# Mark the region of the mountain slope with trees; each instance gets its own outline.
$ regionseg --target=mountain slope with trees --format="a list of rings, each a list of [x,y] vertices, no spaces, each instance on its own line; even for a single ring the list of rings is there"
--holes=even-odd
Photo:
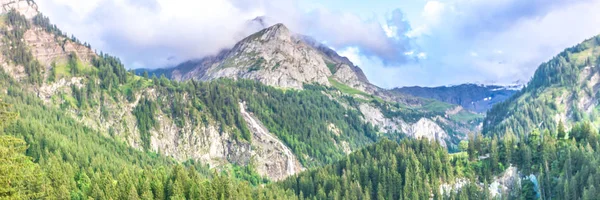
[[[291,149],[297,162],[307,168],[319,166],[338,160],[348,153],[384,138],[424,137],[444,143],[451,149],[457,149],[457,143],[465,137],[466,132],[476,129],[474,118],[466,113],[446,113],[455,106],[431,100],[416,99],[410,103],[392,102],[349,86],[341,79],[334,77],[327,79],[328,85],[302,83],[302,90],[285,90],[250,80],[175,81],[142,73],[138,76],[125,68],[118,58],[93,51],[90,44],[83,43],[73,36],[69,37],[54,25],[44,16],[36,11],[37,7],[33,1],[8,1],[3,8],[17,8],[3,14],[1,27],[2,39],[2,80],[3,88],[0,97],[9,101],[14,97],[26,96],[29,100],[22,104],[15,104],[15,108],[25,109],[27,104],[36,105],[40,101],[43,106],[31,106],[36,109],[56,110],[74,120],[68,122],[81,127],[85,133],[92,132],[102,138],[118,141],[138,150],[172,157],[177,161],[195,160],[216,168],[249,167],[255,169],[275,169],[255,171],[261,175],[275,180],[283,178],[274,171],[286,171],[280,166],[287,166],[288,159],[283,156],[272,159],[268,151],[283,152],[284,148],[260,146],[260,142],[252,142],[256,135],[240,113],[239,103],[246,103],[248,109],[273,136]],[[329,62],[339,62],[340,73],[349,61],[329,51],[323,51],[321,56],[326,56]],[[35,143],[39,139],[25,138],[26,143]],[[304,48],[316,48],[314,44],[307,43]],[[365,77],[357,76],[357,80],[364,81]],[[46,115],[39,120],[51,120]],[[61,133],[66,128],[53,131]],[[360,70],[349,68],[354,73]],[[23,134],[15,130],[14,135]],[[20,15],[26,11],[28,16]]]
[[[599,104],[600,68],[600,36],[596,36],[565,50],[547,62],[541,64],[526,87],[508,100],[493,107],[487,114],[483,128],[483,133],[503,134],[507,132],[518,134],[525,134],[536,128],[555,130],[561,122],[568,130],[575,122],[591,121],[595,128],[600,126]]]
[[[508,101],[490,111],[485,135],[473,134],[466,137],[461,123],[477,121],[469,115],[459,115],[462,111],[455,106],[433,100],[401,97],[402,101],[395,101],[358,89],[335,77],[327,77],[329,84],[303,83],[299,89],[282,89],[251,80],[218,79],[204,82],[193,80],[179,82],[142,73],[138,76],[126,70],[118,58],[92,51],[91,46],[63,33],[44,16],[31,10],[38,8],[33,1],[3,1],[3,8],[14,8],[2,14],[0,31],[2,38],[0,84],[0,199],[313,199],[485,199],[489,198],[524,199],[595,199],[598,195],[599,180],[598,147],[600,142],[594,118],[596,84],[600,79],[597,71],[600,39],[596,37],[566,51],[552,61],[542,65],[527,88]],[[248,125],[239,104],[246,105],[244,112],[255,118],[276,138],[288,147],[307,170],[278,182],[271,172],[256,170],[285,165],[290,159],[268,157],[261,150],[274,150],[276,154],[284,154],[281,149],[259,147],[255,130]],[[428,140],[427,131],[406,131],[402,127],[414,129],[416,125],[451,133],[449,138]],[[499,180],[510,171],[515,182],[510,184]],[[540,123],[553,116],[558,116],[558,123]],[[575,108],[586,108],[580,115]],[[575,87],[575,93],[564,93]],[[407,136],[427,138],[416,140]],[[334,54],[325,52],[332,60]],[[448,149],[458,152],[450,154]]]
[[[164,76],[170,79],[180,81],[192,80],[209,81],[223,78],[255,80],[267,85],[283,89],[304,90],[308,85],[327,88],[323,92],[346,107],[358,110],[364,117],[363,121],[368,122],[377,127],[379,132],[391,134],[400,133],[415,137],[425,137],[439,141],[452,149],[456,149],[457,141],[465,138],[467,132],[478,131],[481,115],[462,110],[457,106],[429,99],[418,98],[411,96],[399,94],[380,88],[370,83],[360,68],[331,49],[309,37],[293,33],[282,24],[275,24],[243,39],[229,49],[222,50],[219,54],[185,62],[172,68],[150,70],[140,69],[136,70],[136,74],[141,75],[147,73],[151,76]],[[347,101],[351,96],[353,100]]]

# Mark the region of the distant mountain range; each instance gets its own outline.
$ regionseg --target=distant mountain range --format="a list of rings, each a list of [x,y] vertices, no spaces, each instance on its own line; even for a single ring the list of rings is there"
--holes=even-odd
[[[434,87],[419,87],[419,86],[395,88],[392,91],[399,93],[421,97],[435,99],[444,102],[459,105],[466,109],[479,113],[484,113],[490,109],[496,104],[504,101],[509,98],[523,87],[519,85],[503,86],[492,85],[470,84],[463,84],[461,85]]]

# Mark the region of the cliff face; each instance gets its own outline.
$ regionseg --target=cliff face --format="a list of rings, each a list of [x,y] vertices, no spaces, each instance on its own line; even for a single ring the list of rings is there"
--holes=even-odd
[[[285,88],[289,88],[302,89],[303,83],[316,83],[324,85],[329,85],[327,77],[332,75],[325,62],[314,49],[302,42],[294,38],[288,29],[283,24],[277,24],[254,34],[244,39],[235,45],[231,50],[225,51],[214,57],[205,58],[195,64],[194,68],[187,73],[182,69],[175,68],[172,73],[172,78],[176,80],[186,80],[190,79],[203,80],[211,80],[221,78],[230,78],[235,79],[240,78],[257,80],[265,84]]]
[[[284,88],[302,89],[304,84],[317,84],[331,86],[328,78],[332,77],[340,82],[369,93],[375,92],[380,89],[370,84],[360,68],[353,65],[347,58],[339,56],[336,52],[316,42],[308,37],[294,34],[282,24],[276,24],[247,37],[228,50],[223,51],[217,55],[208,57],[199,60],[185,62],[174,68],[153,71],[157,74],[165,74],[174,80],[186,80],[193,79],[206,81],[221,78],[229,78],[236,79],[240,78],[256,80],[268,85]]]
[[[256,167],[259,174],[270,177],[275,180],[280,180],[304,170],[299,161],[289,147],[288,147],[275,136],[271,134],[257,118],[253,116],[253,114],[247,111],[245,103],[239,102],[241,114],[248,125],[252,134],[252,144],[253,154],[258,164]]]

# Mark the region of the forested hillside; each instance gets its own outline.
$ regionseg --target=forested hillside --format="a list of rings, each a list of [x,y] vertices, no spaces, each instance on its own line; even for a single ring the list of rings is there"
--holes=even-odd
[[[546,128],[554,130],[562,122],[568,129],[576,122],[591,121],[595,128],[600,125],[598,106],[600,79],[600,36],[596,36],[564,51],[549,61],[541,64],[526,87],[521,91],[508,100],[493,107],[487,114],[483,129],[483,133],[496,134],[503,134],[507,132],[518,134],[525,134],[536,128]]]
[[[1,80],[6,90],[2,95],[6,101],[15,104],[16,112],[27,109],[32,113],[37,113],[34,109],[57,110],[63,114],[53,114],[67,119],[74,118],[69,128],[80,127],[82,133],[92,134],[96,137],[119,141],[130,145],[139,150],[173,156],[180,162],[189,159],[200,160],[214,166],[222,166],[224,162],[245,166],[254,163],[259,166],[266,159],[261,152],[272,151],[271,147],[256,146],[252,141],[253,134],[240,113],[239,103],[244,102],[248,108],[269,130],[291,148],[301,163],[306,166],[316,166],[336,160],[344,155],[344,149],[355,149],[377,140],[377,135],[372,126],[362,120],[359,113],[344,107],[321,93],[322,89],[309,89],[302,91],[285,91],[246,80],[236,81],[220,80],[212,82],[177,82],[162,78],[140,77],[126,71],[118,59],[105,54],[95,55],[82,55],[76,52],[64,53],[64,57],[54,57],[47,69],[36,58],[44,55],[31,51],[23,39],[32,31],[31,26],[47,26],[34,34],[58,33],[54,39],[66,46],[58,48],[68,49],[68,45],[76,46],[80,45],[76,38],[66,38],[40,14],[30,22],[14,10],[6,14],[4,43],[13,45],[4,55],[10,62]],[[19,105],[11,100],[15,97],[28,97],[27,101]],[[41,123],[49,116],[41,116],[39,120],[31,120],[30,123]],[[26,138],[26,142],[37,143],[41,138]],[[7,132],[17,135],[24,135],[21,130]],[[270,175],[271,171],[259,171],[264,176]],[[23,71],[19,71],[19,66],[26,66]],[[57,130],[58,133],[73,131]],[[56,124],[53,120],[47,124]],[[335,129],[336,135],[331,136]]]
[[[461,153],[449,154],[437,144],[422,140],[403,140],[400,144],[387,140],[353,153],[346,158],[327,166],[302,173],[275,184],[292,191],[300,197],[322,199],[499,199],[597,199],[600,173],[598,149],[600,142],[597,130],[591,127],[589,123],[575,124],[570,132],[566,132],[560,126],[557,133],[548,130],[531,132],[528,137],[518,137],[509,133],[500,139],[473,135],[464,143]]]
[[[0,1],[6,11],[0,15],[0,199],[598,199],[600,183],[600,147],[598,106],[600,82],[600,35],[567,50],[540,67],[527,87],[505,102],[488,111],[483,134],[478,133],[481,116],[455,105],[430,99],[392,95],[370,84],[360,69],[330,49],[297,36],[292,37],[284,26],[279,24],[249,36],[227,53],[227,59],[210,60],[210,65],[193,63],[214,70],[214,74],[196,71],[204,77],[175,80],[127,70],[118,58],[92,50],[91,46],[61,31],[37,10],[37,5],[31,0]],[[283,70],[299,64],[280,57],[269,59],[270,55],[280,55],[277,42],[313,57],[304,60],[319,70],[313,79],[305,79],[310,68]],[[260,79],[269,73],[299,76],[276,84]],[[247,53],[240,58],[235,52]]]
[[[103,137],[100,133],[89,129],[69,117],[61,110],[45,106],[36,97],[17,91],[10,90],[11,96],[3,100],[0,112],[0,125],[3,129],[0,139],[0,198],[17,199],[112,199],[247,199],[265,196],[271,199],[292,198],[291,193],[275,189],[261,189],[250,185],[262,183],[261,178],[248,169],[242,168],[221,174],[209,169],[207,165],[194,162],[179,163],[171,158],[153,153],[139,151],[128,146],[127,144]]]
[[[180,82],[141,73],[139,77],[126,69],[118,58],[102,53],[92,52],[91,45],[80,41],[74,36],[69,37],[40,13],[26,17],[18,10],[14,9],[2,14],[1,26],[2,40],[2,83],[4,90],[0,94],[0,98],[14,105],[13,112],[33,115],[35,120],[27,119],[27,123],[59,124],[64,122],[68,128],[55,129],[52,133],[68,135],[77,133],[94,135],[94,141],[103,140],[112,141],[145,153],[174,158],[174,162],[193,160],[213,168],[230,170],[241,169],[247,171],[239,175],[264,182],[260,179],[279,180],[304,169],[325,165],[340,159],[349,153],[384,138],[400,139],[406,137],[423,137],[438,141],[450,149],[456,150],[458,141],[465,138],[465,133],[476,128],[475,119],[466,112],[447,112],[455,107],[432,100],[420,100],[413,104],[386,101],[379,97],[360,91],[334,79],[327,80],[333,85],[303,84],[301,90],[278,88],[264,85],[256,81],[219,79],[205,82],[192,80]],[[54,134],[29,136],[33,134],[22,128],[31,126],[18,121],[3,132],[21,138],[35,149],[26,154],[37,160],[46,156],[38,152],[45,151],[36,145],[46,137],[58,137]],[[25,9],[30,14],[38,8],[33,1],[9,1],[3,7]],[[328,52],[328,60],[341,59]],[[53,113],[37,112],[42,109]],[[259,122],[250,126],[249,121]],[[59,151],[55,148],[48,152]]]
[[[468,197],[472,199],[485,199],[491,196],[475,184],[466,186],[470,188],[459,194],[448,191],[443,195],[442,184],[453,184],[460,179],[468,179],[468,184],[477,183],[478,178],[474,173],[473,167],[466,157],[452,157],[440,145],[423,140],[405,140],[400,143],[385,140],[377,144],[353,153],[345,159],[322,168],[302,173],[295,177],[289,178],[277,184],[284,188],[291,189],[300,197],[322,199],[440,199],[457,196]]]

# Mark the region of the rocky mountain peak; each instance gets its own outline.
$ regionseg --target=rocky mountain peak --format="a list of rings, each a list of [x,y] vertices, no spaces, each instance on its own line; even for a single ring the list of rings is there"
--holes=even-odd
[[[372,94],[380,90],[375,86],[370,84],[363,72],[348,59],[339,55],[333,50],[309,37],[293,33],[284,24],[278,23],[248,36],[229,49],[222,51],[218,54],[182,64],[172,69],[163,69],[151,72],[159,76],[163,74],[172,79],[179,80],[186,80],[193,79],[206,81],[220,78],[243,79],[253,79],[268,85],[285,88],[303,89],[304,84],[316,84],[331,86],[332,81]],[[261,22],[263,18],[257,18],[251,22],[256,23]]]
[[[288,42],[291,41],[292,35],[290,31],[286,26],[281,23],[279,23],[262,30],[258,32],[260,40],[263,41],[270,41],[275,40],[284,41]]]

